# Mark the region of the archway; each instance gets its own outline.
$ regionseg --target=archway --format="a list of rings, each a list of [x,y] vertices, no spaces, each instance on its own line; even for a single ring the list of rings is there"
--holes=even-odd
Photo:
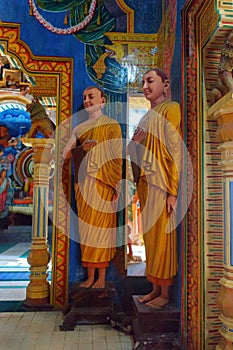
[[[72,113],[72,95],[71,86],[72,82],[73,62],[73,58],[45,57],[34,56],[27,45],[20,38],[20,24],[6,23],[0,23],[0,40],[3,45],[5,53],[19,61],[23,71],[29,75],[35,77],[39,83],[38,85],[45,91],[51,89],[55,91],[57,103],[57,109],[56,124],[60,126],[56,138],[56,153],[55,160],[57,169],[62,166],[62,159],[61,155],[65,140],[69,135],[71,126],[68,119]],[[66,302],[68,293],[67,292],[68,286],[67,265],[69,242],[68,236],[69,228],[69,209],[66,203],[64,194],[60,189],[56,181],[56,173],[55,176],[54,201],[54,209],[53,222],[57,224],[53,226],[52,272],[51,303],[61,308]],[[64,181],[63,185],[67,196],[69,196],[70,190],[69,176],[67,176],[70,170],[68,164],[64,170]],[[67,120],[67,123],[61,123]]]

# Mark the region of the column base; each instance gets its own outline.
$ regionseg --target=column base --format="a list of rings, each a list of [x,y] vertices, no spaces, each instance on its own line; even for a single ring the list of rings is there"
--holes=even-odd
[[[44,310],[52,310],[54,309],[54,305],[50,304],[48,298],[40,299],[33,299],[27,298],[27,299],[23,301],[23,305],[27,308],[29,309]]]
[[[50,292],[50,285],[48,281],[43,282],[43,284],[39,284],[40,281],[30,281],[26,289],[26,300],[49,300]]]

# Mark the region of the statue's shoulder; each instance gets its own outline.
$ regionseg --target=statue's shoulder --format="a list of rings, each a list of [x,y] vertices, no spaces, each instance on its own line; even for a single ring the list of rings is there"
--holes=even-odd
[[[172,100],[168,100],[167,102],[168,106],[180,106],[179,102],[177,101]]]
[[[102,118],[103,122],[105,122],[107,124],[112,124],[119,125],[119,123],[113,118],[109,116],[105,115],[103,115]]]
[[[180,103],[176,101],[174,101],[170,99],[169,99],[165,101],[162,106],[163,109],[169,111],[175,110],[179,110],[180,108]]]

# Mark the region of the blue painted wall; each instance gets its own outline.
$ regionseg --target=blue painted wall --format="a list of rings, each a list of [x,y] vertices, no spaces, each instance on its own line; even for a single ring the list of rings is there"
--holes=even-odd
[[[145,33],[152,34],[157,32],[159,28],[162,18],[162,1],[160,0],[153,0],[149,1],[141,0],[126,0],[125,2],[130,8],[134,9],[135,21],[135,33]]]
[[[182,63],[181,59],[182,45],[182,23],[181,12],[183,5],[184,7],[185,0],[177,0],[177,13],[176,34],[176,38],[174,56],[171,68],[171,80],[172,98],[177,101],[181,102],[182,90],[181,92],[182,83],[181,79],[182,75]]]
[[[185,0],[177,0],[177,13],[176,34],[176,38],[174,56],[171,68],[171,87],[172,99],[177,101],[181,103],[182,91],[181,92],[182,84],[181,78],[182,76],[182,62],[181,58],[182,46],[182,21],[181,12],[183,5],[184,7]],[[177,302],[179,309],[181,306],[181,295],[182,277],[182,273],[181,268],[179,268],[178,273],[176,278],[176,282],[175,287],[173,291],[174,293],[174,297]],[[178,239],[177,238],[178,249],[179,253],[178,256],[179,262],[178,260],[179,267],[183,266],[182,265],[182,260],[181,260],[183,252],[182,251],[182,237],[181,226],[179,226],[177,231],[177,235]],[[184,141],[186,144],[186,133],[184,136]],[[179,206],[182,206],[181,202]]]

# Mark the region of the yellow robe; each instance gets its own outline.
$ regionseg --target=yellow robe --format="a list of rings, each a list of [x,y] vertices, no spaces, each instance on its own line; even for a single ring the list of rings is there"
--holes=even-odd
[[[116,213],[112,201],[113,197],[116,192],[117,184],[121,180],[122,172],[122,138],[120,125],[112,119],[104,115],[95,120],[81,124],[76,136],[81,144],[86,140],[92,139],[97,141],[97,145],[92,148],[85,156],[86,166],[86,175],[83,181],[75,183],[76,202],[78,211],[79,225],[80,243],[83,266],[92,267],[106,267],[114,256],[116,248]]]
[[[168,194],[177,196],[178,192],[179,176],[181,153],[180,124],[181,120],[180,107],[178,103],[169,100],[160,104],[146,114],[138,124],[148,131],[147,136],[142,145],[138,145],[138,160],[141,168],[139,181],[137,185],[138,196],[140,200],[143,230],[143,236],[145,244],[146,256],[146,273],[149,281],[162,285],[171,285],[174,277],[178,270],[177,247],[177,240],[175,220],[175,213],[168,215],[166,209],[166,201]]]

